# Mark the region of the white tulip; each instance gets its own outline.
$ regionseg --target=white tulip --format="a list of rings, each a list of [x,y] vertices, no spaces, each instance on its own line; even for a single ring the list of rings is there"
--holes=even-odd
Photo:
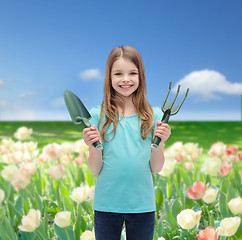
[[[81,235],[80,240],[95,240],[95,236],[94,231],[87,230]]]
[[[205,194],[202,199],[205,200],[203,201],[209,204],[215,201],[217,197],[218,189],[211,188],[207,188],[205,192]]]
[[[20,140],[24,140],[28,138],[32,133],[33,132],[32,129],[28,129],[27,127],[21,127],[19,128],[18,128],[16,132],[14,134],[15,137]]]
[[[53,179],[58,180],[64,177],[65,173],[65,168],[63,164],[59,163],[58,164],[54,166],[50,166],[50,167],[47,171],[48,173]]]
[[[16,173],[18,170],[17,166],[15,165],[8,165],[10,166],[6,166],[1,172],[2,177],[6,180],[8,181],[12,181],[12,180],[16,174]]]
[[[234,215],[241,214],[242,214],[242,198],[240,197],[236,197],[238,198],[231,199],[228,204],[228,206],[231,211]]]
[[[182,211],[177,215],[177,221],[180,226],[185,229],[191,229],[195,227],[198,224],[201,217],[201,211],[195,212],[193,210],[189,209],[186,209]]]
[[[166,176],[172,175],[170,174],[174,171],[175,165],[175,161],[167,160],[166,159],[162,169],[159,173],[160,175],[164,176],[168,177]]]
[[[64,228],[70,226],[71,222],[71,212],[67,211],[63,211],[58,213],[55,215],[54,221],[56,225],[62,228]]]
[[[74,189],[71,195],[72,200],[73,200],[78,203],[81,203],[87,200],[88,198],[89,193],[90,189],[88,186],[79,186],[81,187],[76,187],[78,188]]]
[[[21,221],[22,225],[18,226],[18,228],[22,231],[28,232],[32,232],[36,230],[36,228],[38,228],[40,224],[40,211],[38,210],[31,209],[28,214],[27,216],[23,216],[22,220]]]
[[[213,175],[217,175],[219,173],[222,163],[221,164],[221,159],[218,157],[213,157],[211,158],[210,158],[206,160],[205,161],[203,165],[202,171],[206,173],[206,174]]]
[[[233,236],[236,232],[239,226],[241,221],[240,217],[229,217],[231,218],[226,218],[221,221],[220,224],[219,235],[223,236],[227,236],[228,237]]]

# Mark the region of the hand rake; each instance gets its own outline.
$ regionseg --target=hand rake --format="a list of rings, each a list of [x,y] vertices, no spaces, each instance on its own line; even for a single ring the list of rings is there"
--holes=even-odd
[[[175,96],[172,102],[171,103],[167,102],[167,99],[171,89],[171,85],[172,83],[170,82],[168,91],[167,93],[164,101],[161,108],[164,113],[161,121],[164,123],[168,123],[170,116],[173,115],[177,114],[177,113],[181,107],[186,98],[188,94],[189,88],[188,88],[184,97],[179,106],[174,105],[174,103],[178,95],[180,87],[180,85],[178,85],[178,88]],[[151,147],[152,150],[157,150],[157,148],[161,140],[159,137],[155,136],[155,137],[152,142]]]

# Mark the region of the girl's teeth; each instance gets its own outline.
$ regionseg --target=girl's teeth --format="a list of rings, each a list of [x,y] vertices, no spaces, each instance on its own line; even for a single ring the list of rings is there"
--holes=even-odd
[[[123,88],[128,88],[132,86],[119,86]]]

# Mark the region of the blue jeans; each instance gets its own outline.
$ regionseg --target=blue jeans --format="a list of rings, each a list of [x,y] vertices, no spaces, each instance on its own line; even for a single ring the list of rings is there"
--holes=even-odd
[[[127,240],[152,240],[153,238],[155,219],[155,211],[151,212],[139,213],[118,213],[106,212],[98,211],[94,210],[94,226],[95,236],[96,240],[121,240],[121,234],[123,226],[123,222],[125,221],[126,235]]]

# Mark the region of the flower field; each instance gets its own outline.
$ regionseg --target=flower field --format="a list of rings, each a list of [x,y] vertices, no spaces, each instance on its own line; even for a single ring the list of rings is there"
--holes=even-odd
[[[13,240],[17,239],[28,240],[64,239],[77,240],[94,240],[94,217],[92,207],[92,202],[97,176],[91,173],[87,165],[88,149],[81,137],[81,129],[76,125],[68,123],[24,123],[0,123],[0,231],[0,240]],[[242,127],[242,122],[207,123],[203,122],[171,122],[172,134],[165,145],[165,155],[166,161],[161,172],[153,175],[157,206],[154,239],[215,240],[242,239],[242,141],[241,137]],[[122,234],[122,239],[125,240],[125,228]]]

